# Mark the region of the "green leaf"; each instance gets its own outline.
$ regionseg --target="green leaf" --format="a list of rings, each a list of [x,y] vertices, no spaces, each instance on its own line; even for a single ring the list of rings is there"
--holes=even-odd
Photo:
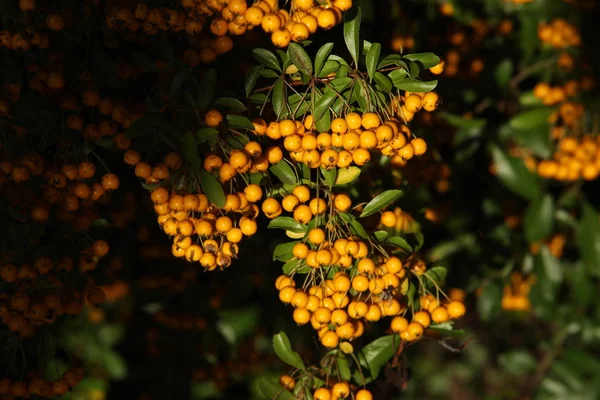
[[[268,228],[273,229],[282,229],[290,231],[296,233],[305,233],[307,230],[307,226],[299,223],[290,217],[284,216],[280,216],[270,221]]]
[[[578,234],[578,243],[581,257],[585,266],[587,272],[597,277],[600,276],[600,223],[598,220],[598,214],[588,201],[584,200],[582,203],[582,213],[580,221],[580,226]]]
[[[447,273],[446,267],[441,266],[436,266],[428,270],[424,273],[428,277],[423,280],[426,287],[433,287],[436,285],[441,286],[445,280]]]
[[[322,167],[321,166],[320,170],[326,183],[329,188],[333,188],[335,184],[337,176],[337,168],[333,168],[328,170]]]
[[[379,89],[384,92],[389,93],[392,91],[393,85],[390,78],[387,76],[379,72],[375,72],[374,79]]]
[[[281,332],[273,336],[273,347],[275,351],[279,358],[287,364],[297,369],[304,370],[305,366],[299,354],[292,350],[290,341],[285,333],[282,330]]]
[[[215,102],[215,106],[220,107],[225,107],[231,110],[236,111],[242,112],[246,110],[246,105],[237,99],[228,97],[223,97],[218,99]]]
[[[427,81],[422,81],[410,78],[406,78],[396,84],[394,82],[394,86],[399,89],[411,92],[427,92],[431,91],[436,88],[438,82],[437,80]]]
[[[209,69],[202,78],[200,82],[200,86],[198,92],[198,99],[197,103],[199,109],[203,110],[207,108],[212,101],[214,95],[217,77],[217,72],[213,69]]]
[[[325,88],[324,92],[322,96],[315,105],[314,116],[314,120],[317,121],[321,119],[325,113],[333,103],[336,98],[337,94],[333,89]]]
[[[363,347],[359,354],[359,359],[364,367],[368,369],[370,375],[374,380],[378,375],[380,370],[394,355],[397,350],[400,343],[400,338],[396,335],[387,335],[377,339]]]
[[[498,178],[508,189],[522,197],[533,200],[540,196],[540,190],[539,181],[536,175],[527,169],[523,161],[518,158],[510,156],[505,153],[494,145],[491,150]]]
[[[382,242],[386,240],[389,236],[389,234],[387,231],[381,230],[380,231],[376,231],[372,234],[374,234],[374,236],[378,242]]]
[[[124,338],[126,331],[124,325],[112,324],[104,324],[99,327],[98,332],[98,336],[101,342],[108,347],[112,347],[120,342]]]
[[[358,178],[361,172],[361,169],[355,166],[352,166],[347,168],[338,169],[337,177],[335,182],[335,186],[348,184],[352,182]]]
[[[274,262],[276,260],[284,262],[291,260],[293,256],[292,251],[296,244],[300,243],[300,241],[292,241],[294,242],[289,242],[278,244],[274,250],[273,257]]]
[[[546,245],[542,245],[540,251],[540,256],[545,275],[549,281],[556,284],[560,284],[563,280],[563,267],[560,261],[552,255],[549,249]]]
[[[276,114],[279,118],[282,118],[286,109],[286,90],[284,80],[283,78],[279,78],[275,84],[273,88],[272,97],[273,109]]]
[[[112,350],[108,350],[103,352],[102,357],[102,363],[109,374],[111,378],[117,381],[123,380],[127,375],[127,366],[120,354]]]
[[[350,369],[349,362],[345,355],[342,353],[338,353],[338,355],[336,358],[337,366],[337,370],[339,371],[341,379],[348,381],[351,378],[352,374]]]
[[[430,53],[419,53],[409,54],[402,57],[411,61],[420,63],[420,67],[424,69],[428,69],[437,65],[440,63],[440,58],[433,53],[429,52]]]
[[[477,307],[479,315],[482,321],[489,321],[500,311],[501,307],[502,290],[501,286],[494,282],[489,282],[484,286],[480,296],[478,297]]]
[[[333,89],[338,92],[342,92],[351,86],[353,82],[353,79],[349,77],[343,76],[345,77],[339,77],[331,81],[329,84]]]
[[[507,57],[501,62],[497,66],[495,70],[494,75],[498,87],[503,88],[507,87],[511,78],[513,75],[514,65],[512,59]]]
[[[314,75],[319,76],[324,66],[326,61],[334,46],[334,43],[326,43],[319,49],[315,57],[314,66]]]
[[[375,213],[397,200],[403,194],[402,190],[395,189],[385,191],[378,195],[367,204],[364,209],[360,216],[362,218],[366,217]]]
[[[572,289],[571,292],[576,303],[580,307],[586,307],[592,299],[594,292],[594,285],[583,264],[578,263],[574,268],[571,275],[571,285]]]
[[[268,399],[285,400],[294,400],[295,396],[291,393],[283,388],[278,382],[278,380],[276,377],[262,376],[259,381],[258,385],[260,390],[264,396]]]
[[[386,242],[393,245],[398,247],[408,253],[410,253],[413,251],[412,247],[407,241],[405,238],[398,236],[395,236],[387,238]]]
[[[313,68],[311,60],[309,56],[302,46],[296,43],[292,42],[288,46],[287,50],[293,64],[297,67],[299,71],[309,76],[313,76]]]
[[[271,52],[265,49],[259,48],[255,48],[252,52],[253,57],[268,67],[279,72],[282,72],[282,69],[276,56]]]
[[[173,79],[169,88],[168,94],[170,103],[179,97],[180,92],[181,88],[184,83],[190,76],[190,70],[185,69],[178,72]]]
[[[207,128],[203,128],[199,129],[196,133],[196,139],[198,143],[202,143],[213,137],[219,136],[219,132],[216,128],[212,128],[208,127]]]
[[[254,126],[251,120],[248,118],[244,116],[234,115],[226,115],[225,119],[227,123],[231,128],[246,129],[253,130]]]
[[[523,375],[535,371],[537,364],[536,359],[529,353],[523,350],[513,350],[499,355],[498,360],[498,364],[506,371],[512,374],[519,375]]]
[[[513,117],[509,120],[508,124],[511,128],[523,131],[525,131],[539,127],[544,126],[548,126],[548,119],[554,110],[553,108],[545,107],[536,109],[522,112]]]
[[[549,237],[552,232],[554,224],[554,202],[553,197],[549,194],[544,195],[544,196],[534,199],[529,205],[525,213],[524,220],[524,231],[525,237],[530,243],[538,241]]]
[[[355,65],[359,65],[358,64],[359,57],[361,53],[360,50],[360,35],[361,13],[361,8],[357,7],[352,9],[349,13],[345,14],[345,20],[343,28],[344,32],[344,39],[348,49],[354,61]]]
[[[331,124],[331,111],[327,108],[325,112],[320,119],[316,120],[315,127],[317,131],[322,132],[323,132],[328,130]]]
[[[187,131],[184,135],[184,143],[182,151],[183,153],[183,157],[189,166],[191,166],[195,171],[199,171],[202,167],[202,162],[199,155],[197,140],[196,139],[191,131]]]
[[[254,306],[248,306],[244,307],[239,307],[235,309],[228,309],[217,311],[218,320],[216,328],[227,341],[231,345],[235,345],[251,334],[256,328],[258,324],[260,308]]]
[[[403,61],[402,56],[398,54],[389,54],[382,59],[377,68],[377,69],[381,69],[392,65],[396,66],[400,66],[404,68],[405,70],[409,68],[408,67],[405,61]]]
[[[297,184],[298,182],[296,175],[290,166],[290,165],[285,162],[280,162],[271,166],[269,169],[282,183],[287,184]]]
[[[401,68],[402,69],[398,69],[391,71],[388,75],[389,79],[391,79],[393,85],[395,86],[399,84],[407,77],[408,73],[407,69]]]
[[[352,234],[360,236],[361,238],[368,239],[368,235],[362,225],[353,215],[346,213],[340,213],[338,214],[343,221],[349,224],[350,230]]]
[[[261,65],[257,65],[259,66],[254,66],[250,68],[247,74],[245,82],[245,89],[246,97],[248,98],[252,92],[261,73],[265,66]]]
[[[331,60],[327,60],[321,70],[321,72],[316,76],[320,78],[326,77],[331,74],[334,73],[340,69],[341,64],[337,61]]]
[[[368,75],[371,80],[373,79],[376,72],[379,59],[381,51],[381,44],[377,43],[373,43],[370,48],[366,56],[366,61],[367,71]]]
[[[223,188],[216,178],[211,174],[204,170],[200,170],[200,181],[202,190],[204,194],[208,197],[209,201],[219,207],[224,207],[226,201],[226,197]]]

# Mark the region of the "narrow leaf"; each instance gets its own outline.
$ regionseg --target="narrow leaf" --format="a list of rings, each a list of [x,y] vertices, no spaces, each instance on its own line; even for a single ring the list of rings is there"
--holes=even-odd
[[[367,71],[368,75],[371,80],[373,79],[377,68],[381,51],[381,44],[377,43],[373,43],[370,48],[366,56],[366,61]]]
[[[324,66],[326,61],[334,46],[334,43],[326,43],[319,49],[315,57],[314,66],[314,75],[319,76]]]
[[[344,39],[348,49],[354,61],[355,65],[358,65],[358,61],[360,54],[360,34],[361,14],[361,10],[359,6],[352,11],[346,15],[346,20],[343,27],[344,33]]]
[[[290,341],[285,333],[282,330],[281,332],[273,336],[273,346],[276,353],[280,359],[289,365],[300,370],[304,370],[305,366],[299,354],[292,350]]]
[[[225,206],[226,198],[224,191],[221,185],[215,177],[211,174],[204,170],[200,170],[200,181],[203,193],[207,196],[210,202],[221,208]]]
[[[309,76],[313,76],[313,68],[311,60],[309,56],[302,46],[296,43],[291,42],[289,45],[287,50],[293,64],[297,67],[299,71]]]
[[[403,194],[402,190],[395,189],[393,190],[388,190],[383,192],[377,196],[366,205],[363,211],[359,217],[363,218],[373,214],[397,200]]]

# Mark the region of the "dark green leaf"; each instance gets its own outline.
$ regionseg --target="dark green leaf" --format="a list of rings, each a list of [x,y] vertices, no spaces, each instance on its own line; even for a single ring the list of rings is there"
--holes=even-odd
[[[380,370],[393,356],[397,350],[400,343],[400,338],[396,335],[387,335],[377,339],[363,347],[359,354],[359,359],[361,363],[369,372],[371,377],[374,378],[378,376]]]
[[[279,383],[277,377],[262,376],[259,381],[258,385],[260,390],[264,396],[268,399],[283,400],[294,400],[295,396],[290,392],[284,389]]]
[[[273,260],[277,260],[279,261],[286,262],[292,259],[293,255],[292,254],[293,247],[298,243],[301,243],[298,241],[294,241],[292,242],[288,242],[277,245],[274,251],[273,256]]]
[[[266,66],[279,72],[283,71],[276,56],[271,52],[265,49],[257,48],[252,51],[252,54],[257,61],[258,61],[266,65]]]
[[[378,63],[379,63],[379,59],[381,51],[381,44],[377,43],[373,43],[368,51],[366,57],[366,61],[367,71],[368,75],[371,80],[373,79],[376,72]]]
[[[524,233],[527,240],[531,243],[547,238],[552,232],[554,224],[554,202],[553,198],[549,193],[543,196],[532,200],[525,213],[524,220]]]
[[[204,170],[200,170],[200,181],[203,193],[207,196],[210,202],[221,208],[225,206],[226,198],[224,191],[221,185],[215,177],[211,174]]]
[[[120,354],[112,350],[108,350],[103,352],[102,357],[102,362],[106,370],[109,374],[111,378],[117,381],[123,380],[127,375],[127,366]]]
[[[381,230],[380,231],[376,231],[374,232],[374,236],[378,242],[382,242],[389,237],[389,233],[387,231]]]
[[[424,278],[423,283],[428,287],[433,287],[436,285],[441,286],[446,279],[447,272],[446,268],[442,266],[436,266],[428,270],[424,273],[429,278]]]
[[[359,57],[361,53],[360,50],[360,33],[361,15],[361,11],[360,7],[356,7],[346,14],[345,15],[345,20],[343,28],[344,32],[344,39],[348,49],[354,61],[355,65],[359,65],[358,64]]]
[[[314,74],[319,77],[324,66],[326,61],[334,46],[334,43],[326,43],[319,49],[315,57],[314,66]]]
[[[200,82],[200,86],[198,92],[198,99],[197,103],[199,109],[203,110],[207,108],[212,101],[214,94],[216,84],[217,76],[217,72],[213,69],[209,69],[202,78]]]
[[[326,183],[329,188],[333,188],[334,184],[335,184],[337,176],[337,168],[334,167],[334,168],[327,170],[322,167],[321,166],[320,170]]]
[[[420,67],[424,69],[428,69],[437,65],[440,63],[440,58],[433,53],[416,53],[412,54],[409,54],[402,57],[411,61],[420,63]]]
[[[513,74],[514,67],[512,59],[506,57],[503,61],[498,64],[495,70],[494,74],[496,82],[499,88],[503,88],[507,87],[511,78]]]
[[[119,343],[123,339],[126,332],[124,325],[114,324],[104,324],[99,327],[98,332],[98,336],[101,342],[108,347],[112,347]]]
[[[254,66],[250,68],[247,74],[245,82],[245,89],[246,97],[249,97],[253,90],[260,75],[260,74],[264,67],[263,65],[257,65],[259,66]]]
[[[275,84],[273,88],[272,97],[273,109],[276,114],[279,118],[282,118],[286,109],[286,100],[287,102],[286,93],[286,89],[285,84],[283,78],[279,78]]]
[[[320,119],[316,121],[315,126],[316,130],[320,132],[324,132],[328,130],[331,124],[331,112],[328,108],[326,110]]]
[[[413,251],[412,247],[405,238],[398,236],[392,236],[394,237],[389,237],[386,241],[386,242],[398,247],[408,253],[410,253]]]
[[[545,275],[547,279],[551,282],[556,284],[560,284],[563,280],[563,267],[560,261],[551,254],[549,249],[546,245],[542,245],[540,251],[540,256]]]
[[[236,128],[253,130],[254,126],[251,120],[248,118],[244,116],[234,115],[226,115],[226,121],[228,125],[232,128]]]
[[[280,74],[275,71],[270,69],[265,69],[264,66],[261,72],[260,71],[260,76],[265,78],[274,79],[279,78],[280,76]]]
[[[349,364],[349,361],[343,353],[338,353],[338,354],[337,358],[336,356],[337,368],[340,374],[341,379],[348,381],[351,377],[352,376]]]
[[[297,179],[296,175],[290,166],[290,165],[285,162],[280,162],[271,166],[269,169],[282,183],[287,184],[297,184]]]
[[[421,70],[418,63],[414,62],[411,62],[407,65],[409,65],[409,76],[412,78],[418,78],[419,75]]]
[[[215,101],[215,106],[220,107],[225,107],[233,111],[239,111],[241,112],[246,110],[246,106],[240,101],[234,98],[227,97],[223,97],[218,99]]]
[[[534,200],[540,196],[540,190],[539,181],[536,175],[527,169],[524,163],[521,159],[507,155],[495,145],[491,150],[497,175],[501,182],[511,191],[521,196],[530,200]]]
[[[196,139],[191,131],[187,131],[184,136],[184,143],[182,151],[183,151],[183,157],[188,165],[195,171],[199,171],[202,166],[202,162],[199,155],[197,140]]]
[[[363,211],[359,217],[363,218],[373,214],[377,212],[383,208],[391,204],[395,201],[402,196],[403,192],[398,189],[384,191],[373,199],[365,206]]]
[[[548,119],[554,110],[554,108],[545,107],[541,108],[522,112],[511,118],[508,124],[511,128],[516,129],[521,131],[525,131],[539,127],[544,126],[548,126]]]
[[[406,78],[396,84],[394,82],[394,86],[399,89],[411,92],[427,92],[432,91],[436,87],[438,82],[437,80],[427,81],[421,81],[414,79]]]
[[[285,333],[283,331],[273,336],[273,346],[276,353],[280,359],[289,365],[300,370],[304,370],[305,366],[300,355],[296,352],[292,350],[290,341]]]
[[[198,143],[202,143],[213,137],[216,137],[219,133],[218,129],[212,128],[201,128],[203,129],[199,129],[196,133],[196,139]]]
[[[330,86],[338,92],[342,92],[351,86],[353,82],[353,79],[349,77],[338,77],[330,82],[329,85]]]
[[[326,77],[331,74],[337,72],[340,67],[340,63],[337,61],[330,60],[326,61],[319,74],[317,74],[317,77],[321,78]]]
[[[179,96],[181,88],[190,75],[190,70],[185,69],[178,72],[173,79],[169,88],[168,94],[170,103],[174,103],[173,102],[180,97]]]
[[[390,79],[390,78],[379,72],[375,72],[374,79],[377,85],[380,90],[387,93],[391,92],[393,85]]]
[[[314,120],[317,121],[322,118],[325,113],[328,109],[333,103],[336,98],[337,94],[333,89],[325,88],[324,92],[321,98],[317,102],[315,106],[314,115]]]
[[[580,307],[586,307],[591,300],[594,293],[594,285],[592,281],[583,264],[577,264],[573,270],[571,276],[571,284],[573,296],[577,305]]]
[[[523,350],[513,350],[499,355],[498,362],[501,367],[506,371],[512,374],[521,375],[527,374],[535,370],[537,365],[536,359],[529,353]]]
[[[379,64],[378,63],[377,69],[382,69],[391,65],[400,66],[407,70],[408,68],[407,64],[402,60],[402,56],[398,54],[390,54],[383,58]]]
[[[306,225],[301,224],[290,217],[284,216],[280,216],[270,221],[268,228],[273,229],[282,229],[290,231],[296,233],[306,233],[307,229]]]
[[[600,223],[598,220],[598,213],[591,205],[591,204],[584,200],[582,203],[582,213],[580,223],[580,228],[578,234],[578,243],[581,257],[585,266],[587,272],[597,277],[600,276]]]
[[[408,73],[407,69],[401,68],[403,69],[398,69],[391,71],[388,75],[389,79],[391,80],[393,85],[396,86],[402,82],[407,77]]]
[[[287,50],[293,64],[297,67],[299,71],[309,76],[313,76],[313,68],[311,60],[309,56],[306,52],[303,47],[296,43],[291,42],[289,45]]]
[[[500,311],[501,307],[502,290],[501,286],[494,282],[490,282],[484,286],[480,296],[479,296],[477,304],[478,311],[480,318],[484,321],[488,321],[492,319]]]

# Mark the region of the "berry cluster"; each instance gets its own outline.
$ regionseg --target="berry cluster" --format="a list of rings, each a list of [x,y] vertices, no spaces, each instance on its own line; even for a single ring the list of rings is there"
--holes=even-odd
[[[565,20],[561,18],[556,18],[549,23],[543,22],[538,25],[538,38],[544,43],[556,48],[576,47],[581,45],[581,37],[576,27],[570,24]]]

